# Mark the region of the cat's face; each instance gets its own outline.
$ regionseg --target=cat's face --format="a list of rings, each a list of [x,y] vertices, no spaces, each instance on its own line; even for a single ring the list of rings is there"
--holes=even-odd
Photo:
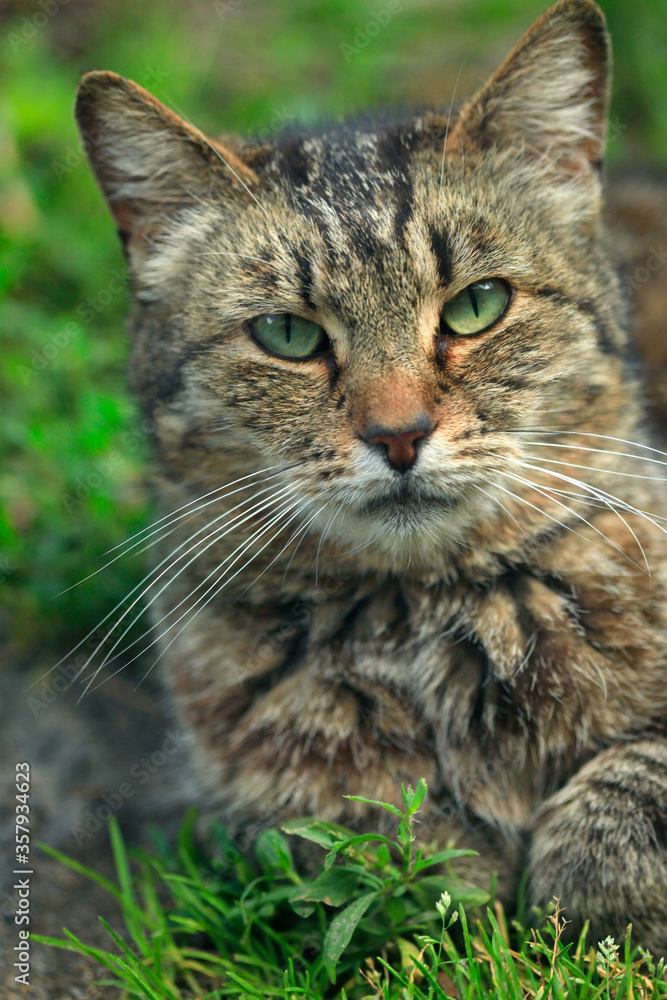
[[[107,74],[88,76],[79,99],[79,113],[95,167],[128,245],[137,278],[137,385],[148,402],[164,401],[236,471],[279,467],[312,530],[351,545],[373,547],[403,565],[410,557],[428,563],[430,552],[466,545],[474,529],[503,510],[512,518],[513,496],[550,508],[527,482],[543,482],[524,467],[531,429],[606,432],[630,415],[622,376],[623,306],[597,230],[599,195],[598,167],[603,147],[607,81],[605,27],[594,3],[564,0],[539,21],[484,89],[457,115],[426,114],[406,124],[349,125],[286,137],[270,147],[240,141],[212,145],[129,83]]]

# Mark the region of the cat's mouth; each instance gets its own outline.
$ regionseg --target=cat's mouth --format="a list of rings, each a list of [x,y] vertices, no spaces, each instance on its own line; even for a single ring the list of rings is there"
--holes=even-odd
[[[390,516],[398,514],[406,518],[422,516],[431,511],[451,510],[460,503],[461,497],[452,494],[438,493],[425,493],[419,490],[406,486],[393,490],[366,502],[362,508],[362,512],[369,516]]]

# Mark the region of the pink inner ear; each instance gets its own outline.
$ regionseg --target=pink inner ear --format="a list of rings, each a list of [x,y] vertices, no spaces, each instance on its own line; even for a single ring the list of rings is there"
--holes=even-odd
[[[119,236],[126,251],[140,257],[144,255],[159,233],[159,227],[153,218],[152,222],[145,217],[142,208],[142,204],[127,200],[117,200],[109,203],[117,228]]]
[[[133,234],[136,228],[138,217],[137,207],[128,201],[110,201],[110,207],[119,230],[123,234],[129,236]]]

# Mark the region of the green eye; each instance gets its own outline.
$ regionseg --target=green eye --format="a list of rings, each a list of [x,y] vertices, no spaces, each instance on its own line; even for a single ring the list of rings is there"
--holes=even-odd
[[[487,279],[470,284],[444,305],[441,316],[444,323],[453,333],[464,336],[480,333],[494,324],[505,311],[509,298],[509,286],[501,279]]]
[[[282,357],[296,359],[305,359],[325,350],[328,344],[328,338],[323,328],[314,322],[292,314],[269,314],[258,317],[249,324],[257,341],[267,350]]]

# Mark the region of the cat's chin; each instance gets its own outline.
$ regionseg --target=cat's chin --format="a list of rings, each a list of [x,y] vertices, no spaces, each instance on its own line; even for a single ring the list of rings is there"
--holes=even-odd
[[[460,504],[462,498],[458,496],[440,494],[424,495],[417,495],[405,492],[392,492],[383,496],[370,500],[361,508],[361,512],[367,516],[384,518],[403,525],[407,530],[411,530],[411,526],[423,523],[424,518],[434,513],[451,511]]]
[[[466,497],[460,494],[401,492],[389,492],[348,508],[339,520],[337,535],[363,550],[366,561],[374,550],[398,564],[420,563],[425,566],[440,565],[444,555],[457,549],[468,534],[475,517]]]

